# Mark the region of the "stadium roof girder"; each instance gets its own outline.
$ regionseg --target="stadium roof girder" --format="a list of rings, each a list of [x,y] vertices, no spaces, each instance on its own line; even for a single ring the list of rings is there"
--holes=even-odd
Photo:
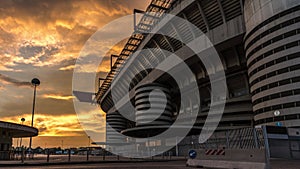
[[[112,65],[112,69],[109,73],[96,94],[97,98],[101,98],[103,95],[108,89],[112,80],[117,73],[114,76],[112,73],[118,72],[123,68],[121,64],[126,62],[126,60],[133,52],[139,45],[144,38],[144,33],[147,32],[152,29],[152,25],[158,20],[159,20],[165,11],[169,9],[170,5],[172,4],[174,0],[152,0],[151,4],[148,7],[140,22],[137,26],[138,27],[136,32],[130,37],[120,55],[113,66]],[[133,46],[136,48],[132,49],[128,49],[128,46]],[[151,13],[155,12],[155,15],[151,15]],[[121,65],[120,67],[117,65]],[[146,29],[143,28],[146,27]],[[119,70],[114,70],[117,69]]]

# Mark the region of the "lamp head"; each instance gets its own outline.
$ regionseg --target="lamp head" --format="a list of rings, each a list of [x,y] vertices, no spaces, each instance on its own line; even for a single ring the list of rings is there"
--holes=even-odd
[[[36,78],[35,78],[33,79],[32,79],[31,83],[36,86],[40,85],[40,80]]]

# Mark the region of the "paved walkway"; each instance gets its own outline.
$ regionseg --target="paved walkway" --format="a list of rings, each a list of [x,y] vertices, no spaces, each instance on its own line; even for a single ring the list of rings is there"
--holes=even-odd
[[[279,159],[271,159],[271,169],[300,169],[300,160],[295,160]]]
[[[0,167],[11,166],[37,166],[60,165],[81,164],[102,163],[127,163],[158,162],[177,161],[181,161],[184,163],[186,161],[184,157],[157,157],[146,159],[131,159],[122,157],[112,156],[105,156],[105,159],[103,159],[103,156],[89,156],[88,161],[86,155],[73,155],[72,154],[70,162],[67,155],[50,155],[49,160],[49,162],[47,162],[47,156],[45,155],[39,155],[34,157],[34,159],[25,159],[23,163],[22,163],[20,159],[16,160],[2,161],[0,161]]]
[[[24,166],[21,168],[30,169],[37,169],[41,168],[46,169],[70,169],[68,168],[77,169],[182,169],[186,168],[185,166],[185,162],[183,161],[170,161],[168,162],[151,162],[137,163],[131,162],[133,163],[108,163],[88,164],[78,164],[64,165],[60,165],[42,166],[44,167],[38,166]],[[21,167],[9,167],[9,169],[19,169]],[[7,167],[4,167],[4,169],[8,169]]]
[[[75,155],[71,156],[71,160],[72,161],[68,162],[68,156],[64,155],[54,155],[50,156],[49,162],[46,161],[46,156],[36,156],[34,160],[27,160],[22,164],[20,160],[16,161],[17,160],[5,161],[0,161],[0,168],[17,168],[21,167],[28,168],[72,168],[76,169],[79,168],[101,168],[105,169],[124,168],[134,168],[153,169],[151,168],[158,169],[162,168],[175,169],[179,169],[186,168],[185,165],[186,161],[184,157],[173,157],[170,159],[165,157],[164,159],[161,157],[154,157],[154,159],[147,159],[143,160],[139,159],[118,158],[115,156],[106,156],[104,161],[102,156],[89,156],[89,161],[86,161],[86,156],[82,155]],[[275,159],[271,159],[271,169],[300,169],[300,160]]]

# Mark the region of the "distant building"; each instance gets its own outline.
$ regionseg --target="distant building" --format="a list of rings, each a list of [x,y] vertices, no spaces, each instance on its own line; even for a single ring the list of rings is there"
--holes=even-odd
[[[0,160],[5,160],[10,159],[10,154],[12,151],[12,142],[13,138],[16,138],[33,137],[38,135],[38,129],[33,127],[31,127],[24,125],[13,123],[1,121],[0,122]]]

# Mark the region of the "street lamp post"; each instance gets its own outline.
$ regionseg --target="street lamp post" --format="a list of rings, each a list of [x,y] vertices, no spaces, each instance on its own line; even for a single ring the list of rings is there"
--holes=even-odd
[[[35,108],[36,92],[36,87],[40,85],[40,83],[39,79],[35,78],[31,80],[31,82],[34,87],[34,94],[33,99],[32,114],[31,127],[33,127],[34,115]],[[30,137],[29,147],[29,151],[31,151],[32,141],[32,137]]]
[[[90,136],[88,136],[88,147],[90,147],[90,140],[91,140]]]
[[[25,120],[25,118],[21,118],[21,122],[22,126]],[[22,147],[22,136],[20,139],[20,147]]]
[[[88,141],[87,154],[87,161],[89,161],[89,157],[90,147],[90,136],[88,136]]]

